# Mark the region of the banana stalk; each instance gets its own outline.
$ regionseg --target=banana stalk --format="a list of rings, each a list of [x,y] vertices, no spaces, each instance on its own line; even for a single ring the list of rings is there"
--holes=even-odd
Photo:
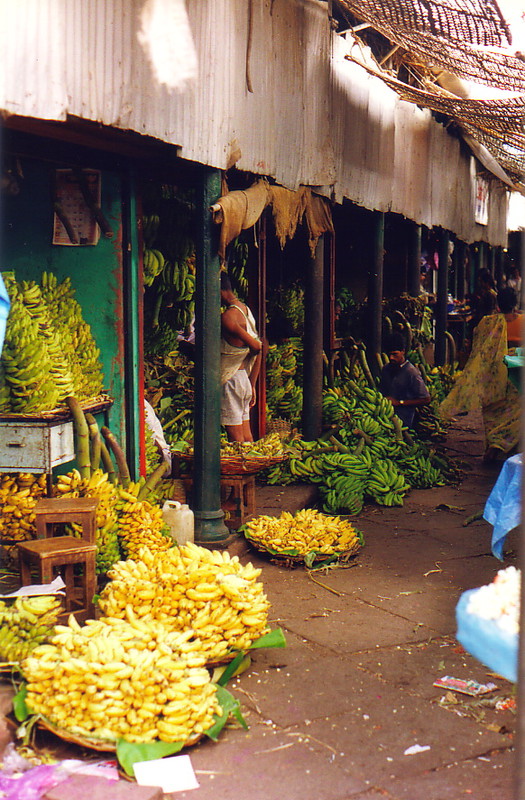
[[[78,400],[72,396],[67,396],[66,402],[72,414],[75,434],[76,454],[78,469],[82,479],[90,480],[91,472],[91,466],[89,442],[89,430],[86,418]]]
[[[144,500],[155,487],[159,481],[165,474],[168,470],[169,466],[166,461],[163,461],[149,476],[140,490],[137,496],[137,500]]]
[[[106,442],[108,448],[114,455],[118,469],[119,480],[123,487],[126,489],[130,482],[130,474],[128,465],[123,451],[116,439],[107,426],[102,426],[101,432]]]
[[[91,448],[91,468],[93,472],[98,469],[100,465],[101,453],[101,438],[97,422],[94,416],[87,412],[85,415],[89,431]]]

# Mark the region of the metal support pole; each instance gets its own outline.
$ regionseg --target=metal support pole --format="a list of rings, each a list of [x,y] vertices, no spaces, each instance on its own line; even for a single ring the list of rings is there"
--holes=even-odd
[[[445,334],[447,329],[448,282],[448,252],[449,236],[448,231],[442,230],[439,239],[439,261],[437,277],[437,288],[435,310],[435,339],[434,358],[437,366],[446,364],[447,347],[447,343]]]
[[[321,235],[317,244],[314,257],[310,258],[305,287],[305,315],[303,386],[303,406],[302,413],[303,435],[306,440],[312,440],[320,436],[322,427],[323,354],[323,299],[324,277],[324,235]]]
[[[220,289],[219,275],[220,266],[217,254],[217,228],[212,221],[210,208],[220,195],[221,183],[221,174],[219,170],[203,168],[201,172],[196,203],[198,217],[196,251],[195,356],[194,462],[193,467],[193,508],[195,520],[195,541],[201,544],[226,543],[230,533],[224,523],[224,513],[220,506]]]
[[[369,360],[372,365],[376,363],[375,354],[380,353],[382,349],[382,316],[383,282],[384,241],[385,219],[384,212],[374,212],[374,226],[372,236],[372,251],[370,255],[370,265],[368,279],[368,302],[369,324],[368,349]]]
[[[123,249],[123,281],[125,332],[125,389],[126,411],[126,457],[132,479],[137,480],[141,471],[141,445],[144,441],[144,427],[145,423],[144,400],[142,332],[143,326],[143,288],[139,262],[139,244],[137,226],[138,217],[136,181],[134,171],[130,168],[125,177],[123,197],[123,218],[124,240],[128,246]]]
[[[408,252],[408,275],[407,286],[408,294],[412,297],[419,297],[421,281],[421,246],[422,232],[421,225],[414,223],[410,223],[409,231]]]
[[[465,262],[467,249],[465,241],[457,241],[456,244],[457,259],[456,263],[457,277],[457,292],[456,296],[458,300],[463,301],[465,298]]]
[[[501,247],[497,247],[495,250],[495,279],[497,291],[503,287],[504,276],[503,273],[503,252]]]

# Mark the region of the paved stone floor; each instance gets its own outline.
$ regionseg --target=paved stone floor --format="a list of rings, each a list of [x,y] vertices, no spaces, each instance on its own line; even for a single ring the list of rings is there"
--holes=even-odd
[[[498,711],[463,695],[448,693],[432,685],[442,675],[497,682],[499,696],[512,696],[514,686],[490,672],[461,648],[455,639],[455,606],[462,591],[490,582],[500,568],[516,562],[517,534],[509,534],[503,564],[493,557],[490,550],[491,527],[482,519],[464,527],[465,517],[482,509],[499,471],[482,465],[483,440],[478,419],[465,417],[450,431],[446,446],[463,461],[464,477],[460,485],[411,492],[403,508],[389,509],[368,505],[356,521],[366,543],[348,567],[311,572],[302,567],[289,569],[260,557],[239,538],[229,549],[262,568],[262,579],[271,604],[271,625],[285,630],[287,648],[256,652],[250,668],[228,686],[241,702],[249,731],[233,726],[224,730],[217,744],[205,739],[188,751],[201,788],[172,796],[190,800],[386,800],[513,800],[513,734],[516,719],[511,711]],[[279,513],[283,509],[293,511],[313,501],[310,487],[257,487],[258,513]],[[423,749],[411,755],[405,752],[416,745]]]

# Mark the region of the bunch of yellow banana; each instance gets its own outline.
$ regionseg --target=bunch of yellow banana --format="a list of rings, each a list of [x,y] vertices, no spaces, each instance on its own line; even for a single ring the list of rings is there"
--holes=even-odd
[[[101,592],[99,607],[105,618],[125,618],[130,605],[135,616],[148,625],[159,620],[171,631],[191,631],[191,635],[198,639],[207,664],[227,659],[233,649],[244,650],[267,629],[267,615],[269,603],[264,593],[262,584],[256,580],[260,573],[251,563],[243,566],[236,556],[230,557],[228,552],[213,551],[188,543],[159,553],[143,550],[140,554],[140,560],[129,560],[116,563],[109,573],[111,580]]]
[[[136,558],[142,548],[146,547],[153,552],[163,551],[173,546],[173,540],[167,533],[167,529],[163,517],[161,507],[146,500],[139,500],[133,490],[134,488],[132,484],[125,489],[118,487],[118,502],[116,508],[118,520],[117,525],[117,533],[123,555],[127,558]],[[136,489],[141,488],[138,483]]]
[[[36,647],[46,641],[54,631],[58,616],[63,611],[60,599],[54,595],[42,595],[38,596],[25,597],[17,596],[13,603],[0,600],[0,658],[11,663],[18,663],[28,656]]]
[[[95,542],[97,546],[97,572],[104,573],[120,558],[120,550],[118,541],[117,526],[118,515],[117,510],[118,492],[117,487],[110,482],[107,473],[100,469],[93,470],[89,479],[82,479],[78,470],[74,469],[69,473],[58,476],[54,487],[54,494],[58,497],[87,497],[96,498],[98,502],[96,513],[96,533]],[[73,535],[81,536],[81,527],[72,522],[71,527]]]
[[[255,442],[221,442],[221,456],[229,456],[272,457],[281,456],[283,453],[283,445],[282,440],[278,432],[271,432]]]
[[[294,515],[285,511],[278,517],[262,515],[249,520],[245,525],[246,536],[258,545],[275,553],[291,551],[295,554],[303,556],[313,552],[325,555],[337,554],[353,549],[361,543],[361,537],[350,522],[339,517],[322,514],[314,509],[302,509]]]
[[[39,475],[30,473],[0,473],[0,506],[2,510],[0,517],[0,536],[17,541],[22,541],[34,538],[36,533],[34,507],[38,501],[46,493],[46,474]]]
[[[39,647],[22,664],[23,674],[27,681],[27,706],[31,712],[41,714],[57,726],[74,734],[114,741],[122,737],[131,742],[163,741],[186,742],[208,730],[213,723],[213,715],[219,710],[215,687],[194,644],[190,642],[191,632],[184,634],[169,633],[162,625],[138,621],[129,607],[126,619],[110,619],[90,620],[82,627],[70,616],[68,626],[58,626],[50,643]]]

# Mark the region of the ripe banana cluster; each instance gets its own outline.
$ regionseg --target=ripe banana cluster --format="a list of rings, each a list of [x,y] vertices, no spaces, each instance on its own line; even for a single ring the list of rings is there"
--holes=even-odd
[[[96,531],[95,542],[97,547],[96,566],[98,573],[105,573],[121,556],[117,530],[118,516],[117,510],[118,496],[118,488],[108,480],[108,474],[101,469],[93,470],[89,479],[82,479],[78,470],[74,469],[69,473],[57,476],[54,486],[54,496],[59,497],[87,497],[96,498],[98,502],[96,513]],[[81,527],[73,523],[71,527],[71,534],[81,536]]]
[[[199,649],[208,664],[228,659],[234,649],[245,650],[267,629],[267,615],[269,604],[261,583],[257,581],[260,572],[251,564],[241,565],[237,557],[231,557],[227,551],[212,551],[191,543],[156,553],[143,549],[138,560],[130,559],[115,564],[109,573],[110,581],[101,592],[99,606],[104,617],[126,619],[131,611],[141,626],[146,628],[159,621],[172,631],[191,631],[191,636],[199,641]]]
[[[42,715],[55,725],[75,735],[112,741],[122,738],[132,742],[146,742],[156,740],[171,742],[186,742],[210,729],[218,709],[216,690],[195,643],[191,641],[192,632],[179,633],[169,632],[162,624],[137,620],[129,606],[126,619],[110,619],[88,620],[85,626],[80,627],[71,614],[68,626],[58,626],[49,644],[38,646],[21,666],[27,682],[26,704],[31,712]]]
[[[0,537],[16,541],[22,541],[34,538],[36,533],[34,508],[39,499],[46,493],[46,474],[18,473],[0,473],[0,506],[2,510],[0,517]]]
[[[221,457],[239,456],[250,457],[279,457],[283,455],[283,442],[278,432],[272,432],[253,442],[221,442],[221,447],[220,451]]]
[[[24,659],[39,645],[47,641],[53,632],[62,608],[60,599],[54,595],[43,595],[26,597],[18,596],[13,602],[0,600],[0,660],[18,664]]]
[[[351,523],[338,517],[325,515],[314,509],[302,509],[294,515],[283,511],[279,517],[262,515],[249,520],[245,526],[245,535],[259,546],[273,553],[291,554],[305,556],[312,552],[324,555],[333,555],[353,549],[360,545],[363,540]]]
[[[161,552],[173,546],[173,539],[168,535],[160,506],[152,504],[147,500],[139,500],[130,488],[125,489],[118,487],[118,501],[116,509],[118,518],[117,527],[117,533],[121,549],[125,558],[132,559],[137,558],[143,548],[147,548],[152,552]]]

